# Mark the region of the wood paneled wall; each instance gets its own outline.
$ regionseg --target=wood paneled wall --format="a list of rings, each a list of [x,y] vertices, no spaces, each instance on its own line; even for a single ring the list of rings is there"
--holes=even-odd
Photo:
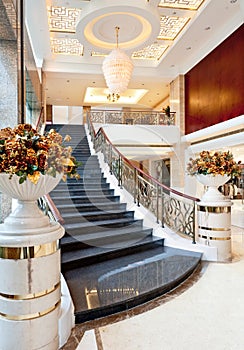
[[[188,134],[195,131],[238,116],[244,114],[244,25],[242,25],[222,43],[185,75],[185,133]]]

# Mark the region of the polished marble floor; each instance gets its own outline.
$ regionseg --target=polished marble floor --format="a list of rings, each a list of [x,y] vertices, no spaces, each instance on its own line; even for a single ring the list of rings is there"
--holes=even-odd
[[[76,325],[68,342],[62,350],[169,350],[205,350],[209,348],[213,350],[244,350],[244,334],[243,330],[244,320],[244,229],[232,225],[232,246],[233,258],[231,263],[213,263],[203,262],[201,267],[185,282],[174,290],[152,301],[128,311],[98,320]]]

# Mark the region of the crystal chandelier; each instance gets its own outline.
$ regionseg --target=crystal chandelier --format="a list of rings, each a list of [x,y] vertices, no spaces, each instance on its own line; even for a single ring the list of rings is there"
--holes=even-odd
[[[119,27],[115,27],[116,33],[116,48],[104,59],[102,67],[107,86],[110,92],[107,98],[110,101],[114,102],[118,100],[120,96],[120,94],[127,90],[128,85],[130,80],[133,68],[133,64],[131,60],[118,46],[118,37]]]

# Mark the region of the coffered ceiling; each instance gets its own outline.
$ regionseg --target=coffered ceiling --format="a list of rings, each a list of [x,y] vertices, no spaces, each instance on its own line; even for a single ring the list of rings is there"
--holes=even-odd
[[[36,1],[26,0],[26,21],[37,65],[46,72],[46,91],[47,103],[55,105],[85,105],[100,106],[108,103],[107,99],[108,91],[102,71],[102,63],[104,58],[116,45],[115,27],[119,26],[118,45],[132,59],[134,66],[132,77],[127,90],[118,101],[111,105],[116,108],[125,105],[143,108],[158,108],[168,99],[170,82],[180,74],[184,74],[243,23],[243,0],[102,0],[38,0],[38,6]]]

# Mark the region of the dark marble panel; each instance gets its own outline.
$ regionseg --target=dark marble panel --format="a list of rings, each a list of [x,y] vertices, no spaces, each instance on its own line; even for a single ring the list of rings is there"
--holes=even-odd
[[[75,306],[76,321],[77,323],[99,318],[110,314],[114,314],[136,306],[165,293],[174,288],[191,274],[198,264],[202,254],[166,247],[158,246],[153,249],[149,249],[140,253],[132,254],[126,256],[66,272],[64,274],[70,289]]]
[[[95,320],[89,321],[81,324],[77,324],[73,329],[69,339],[68,339],[67,343],[63,346],[62,350],[74,350],[76,349],[84,334],[86,330],[94,329],[96,337],[97,345],[99,350],[102,350],[102,344],[100,339],[98,335],[99,331],[99,327],[103,327],[132,317],[141,314],[171,301],[183,293],[200,279],[205,272],[209,264],[208,262],[201,262],[188,279],[182,282],[178,287],[159,297],[153,300],[133,308],[114,315],[112,315]]]

